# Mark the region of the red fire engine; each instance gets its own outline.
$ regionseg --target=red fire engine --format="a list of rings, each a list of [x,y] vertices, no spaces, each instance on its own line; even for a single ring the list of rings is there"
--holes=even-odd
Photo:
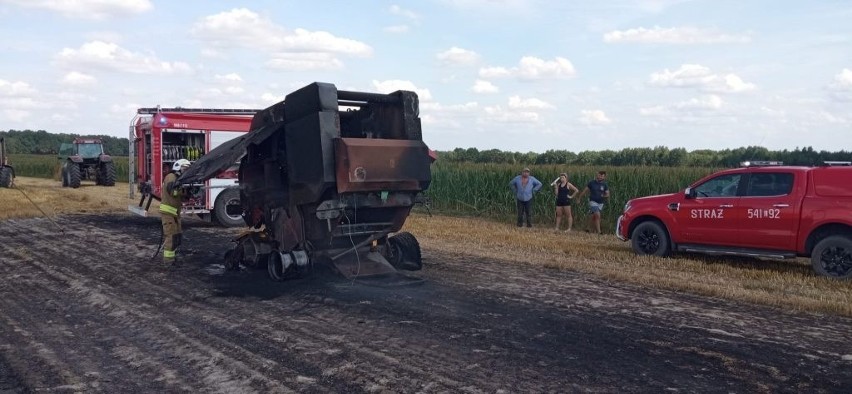
[[[259,110],[241,109],[211,109],[165,108],[139,108],[131,122],[129,136],[130,145],[129,166],[130,197],[134,199],[134,190],[141,194],[140,204],[128,206],[130,211],[145,217],[153,199],[160,200],[163,179],[177,159],[186,159],[193,162],[214,148],[249,131],[253,115]],[[182,214],[197,215],[205,220],[214,220],[225,226],[244,226],[241,214],[235,162],[233,167],[221,173],[216,177],[196,186],[192,197],[182,205]]]

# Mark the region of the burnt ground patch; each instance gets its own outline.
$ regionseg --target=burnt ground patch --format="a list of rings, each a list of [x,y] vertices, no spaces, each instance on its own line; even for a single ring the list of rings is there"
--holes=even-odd
[[[586,275],[446,252],[437,245],[424,245],[424,271],[405,274],[414,280],[402,287],[400,278],[352,281],[325,274],[278,283],[268,280],[263,270],[223,271],[222,258],[236,232],[197,221],[185,220],[185,241],[180,270],[166,270],[150,260],[160,238],[159,220],[117,214],[62,216],[57,221],[64,234],[46,219],[8,220],[0,224],[0,391],[213,391],[222,392],[483,391],[559,392],[572,391],[783,391],[846,392],[852,385],[852,320],[832,316],[787,313],[780,310],[605,281]]]

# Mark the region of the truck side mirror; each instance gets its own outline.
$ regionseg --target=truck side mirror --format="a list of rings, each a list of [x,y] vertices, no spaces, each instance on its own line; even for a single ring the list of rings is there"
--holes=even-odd
[[[696,193],[694,189],[690,187],[687,187],[684,191],[684,197],[687,199],[693,199],[695,198],[697,193]]]

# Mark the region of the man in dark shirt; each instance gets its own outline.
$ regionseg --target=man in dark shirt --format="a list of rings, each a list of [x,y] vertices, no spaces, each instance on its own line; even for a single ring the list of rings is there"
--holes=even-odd
[[[589,195],[589,205],[592,222],[597,233],[601,234],[601,212],[604,206],[604,202],[610,195],[610,191],[606,182],[606,171],[599,171],[597,174],[595,179],[590,181],[583,190],[580,195],[581,197],[588,193]]]

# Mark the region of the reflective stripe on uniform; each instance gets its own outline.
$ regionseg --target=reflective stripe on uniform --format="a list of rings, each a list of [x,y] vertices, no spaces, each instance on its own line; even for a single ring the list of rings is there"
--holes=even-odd
[[[176,252],[173,250],[164,250],[163,253],[164,258],[175,258],[176,256]]]
[[[159,211],[165,213],[177,216],[178,215],[178,211],[176,207],[173,207],[169,205],[161,203],[159,207]]]

